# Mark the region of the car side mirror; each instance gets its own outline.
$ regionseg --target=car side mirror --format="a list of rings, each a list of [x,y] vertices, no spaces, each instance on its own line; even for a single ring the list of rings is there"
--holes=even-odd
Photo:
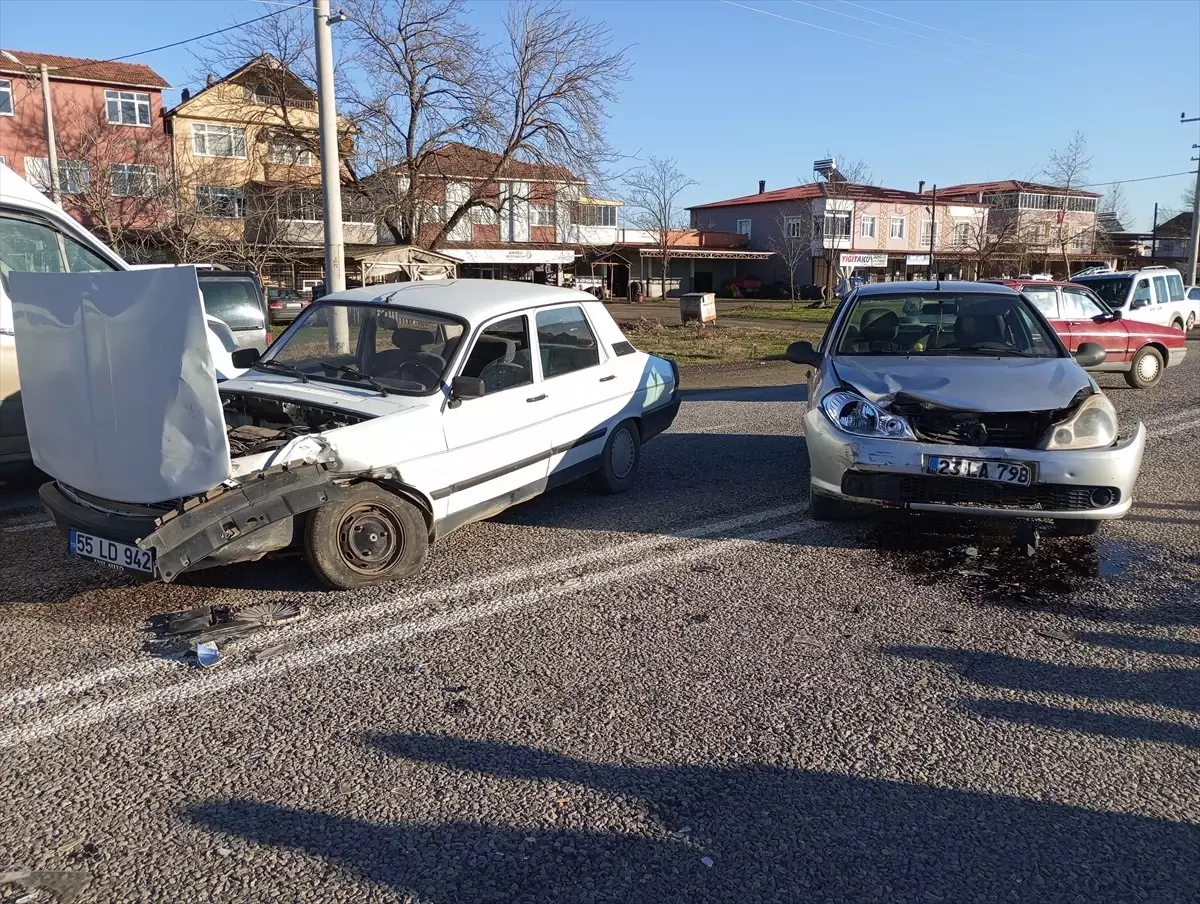
[[[1136,310],[1148,306],[1150,303],[1149,299],[1142,298],[1140,299],[1133,299],[1130,304],[1130,310]]]
[[[1122,313],[1120,309],[1115,309],[1110,312],[1110,320],[1114,322],[1122,320]]]
[[[1083,342],[1073,356],[1076,363],[1085,368],[1098,366],[1104,362],[1106,358],[1106,352],[1103,346],[1093,342]]]
[[[452,399],[459,401],[478,398],[484,396],[486,392],[484,381],[478,378],[459,375],[452,380],[451,393]]]
[[[245,369],[251,367],[258,361],[260,356],[258,351],[252,348],[240,349],[231,354],[232,362],[233,366],[241,369]]]
[[[822,359],[822,355],[816,351],[809,341],[798,341],[789,345],[784,356],[792,363],[817,367]]]

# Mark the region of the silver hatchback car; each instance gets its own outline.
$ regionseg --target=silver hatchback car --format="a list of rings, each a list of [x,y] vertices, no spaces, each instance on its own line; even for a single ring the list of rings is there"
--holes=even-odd
[[[1105,351],[1087,342],[1072,355],[1037,309],[1019,293],[1003,285],[963,282],[912,282],[867,285],[852,293],[836,312],[818,349],[803,341],[788,348],[788,360],[808,366],[808,410],[803,420],[811,465],[811,510],[818,520],[839,517],[854,503],[981,516],[1054,520],[1060,534],[1092,534],[1103,520],[1121,518],[1130,510],[1147,436],[1142,423],[1122,435],[1113,405],[1082,367],[1102,363]]]

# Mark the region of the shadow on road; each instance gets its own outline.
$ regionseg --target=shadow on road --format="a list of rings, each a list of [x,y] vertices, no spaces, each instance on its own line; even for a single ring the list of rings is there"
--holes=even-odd
[[[473,813],[517,808],[511,823],[411,821],[356,819],[246,799],[196,805],[186,812],[193,821],[216,832],[332,861],[373,882],[431,904],[488,901],[626,901],[665,902],[799,900],[843,901],[1084,900],[1190,901],[1200,863],[1200,828],[1168,821],[1016,798],[766,766],[608,765],[503,743],[406,733],[373,739],[390,756],[429,767],[446,796],[469,796]],[[582,794],[563,789],[558,813],[545,814],[563,783],[580,787]],[[597,807],[573,798],[598,794],[618,801]],[[547,799],[524,814],[529,797]],[[618,829],[614,812],[632,810]]]

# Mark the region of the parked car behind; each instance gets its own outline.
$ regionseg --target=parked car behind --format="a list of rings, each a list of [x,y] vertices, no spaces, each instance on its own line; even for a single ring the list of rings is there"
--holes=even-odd
[[[7,280],[12,273],[26,271],[53,273],[109,271],[131,269],[127,263],[4,164],[0,162],[0,465],[25,464],[30,457],[15,340],[12,302],[7,290]],[[236,348],[232,332],[216,318],[207,317],[207,344],[218,381],[239,375],[240,370],[233,367],[230,352]]]
[[[272,340],[269,333],[269,310],[257,274],[250,271],[212,270],[200,270],[197,275],[206,311],[226,323],[233,332],[239,348],[264,352]]]
[[[580,291],[516,282],[485,280],[426,281],[375,286],[333,294],[308,307],[242,378],[217,385],[190,362],[194,349],[165,335],[148,361],[113,359],[74,374],[36,367],[42,348],[85,343],[89,329],[130,341],[133,318],[101,323],[64,323],[43,314],[71,304],[69,280],[26,276],[21,285],[30,327],[17,332],[36,364],[26,379],[36,393],[56,395],[94,437],[91,443],[70,442],[58,418],[29,424],[42,469],[55,478],[40,494],[74,553],[168,581],[199,567],[255,559],[300,543],[314,572],[329,586],[345,589],[411,575],[422,567],[429,543],[465,524],[484,519],[559,484],[591,475],[602,492],[621,493],[633,486],[643,444],[670,426],[679,408],[677,368],[672,362],[634,350],[602,304]],[[117,279],[100,288],[155,317],[172,301]],[[89,405],[90,398],[110,399],[135,380],[148,388],[125,404]],[[340,348],[329,327],[348,327]]]
[[[1141,269],[1079,276],[1072,281],[1093,290],[1110,308],[1121,311],[1126,319],[1174,327],[1181,330],[1190,330],[1200,318],[1200,302],[1187,297],[1182,277],[1178,270],[1160,265]]]
[[[1022,292],[1049,321],[1068,348],[1076,348],[1083,342],[1093,342],[1102,346],[1106,351],[1105,361],[1087,369],[1094,372],[1121,372],[1130,387],[1143,389],[1158,385],[1167,367],[1178,366],[1187,354],[1186,335],[1178,329],[1125,318],[1120,310],[1114,310],[1086,286],[1060,282],[1008,280],[985,280],[994,283],[1001,283]]]
[[[293,289],[272,286],[267,288],[267,300],[271,324],[284,324],[292,322],[311,301],[305,298]]]
[[[1123,517],[1129,510],[1147,436],[1142,424],[1121,435],[1113,405],[1081,366],[1100,364],[1105,351],[1093,343],[1082,343],[1073,359],[1059,337],[1029,300],[1004,285],[964,282],[871,284],[855,291],[837,311],[817,349],[802,341],[788,348],[788,360],[808,366],[808,406],[803,429],[810,459],[811,514],[818,520],[839,517],[851,503],[953,513],[970,516],[1053,520],[1062,534],[1089,534],[1104,520]]]

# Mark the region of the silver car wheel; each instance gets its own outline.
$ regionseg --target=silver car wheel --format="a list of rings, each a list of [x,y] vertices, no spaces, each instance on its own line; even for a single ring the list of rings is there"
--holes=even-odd
[[[628,427],[621,427],[613,436],[610,451],[610,466],[614,477],[622,481],[629,475],[633,468],[636,460],[636,447]]]
[[[1160,367],[1159,360],[1156,355],[1148,354],[1141,357],[1137,364],[1137,374],[1140,380],[1148,383],[1153,381],[1157,377]]]

